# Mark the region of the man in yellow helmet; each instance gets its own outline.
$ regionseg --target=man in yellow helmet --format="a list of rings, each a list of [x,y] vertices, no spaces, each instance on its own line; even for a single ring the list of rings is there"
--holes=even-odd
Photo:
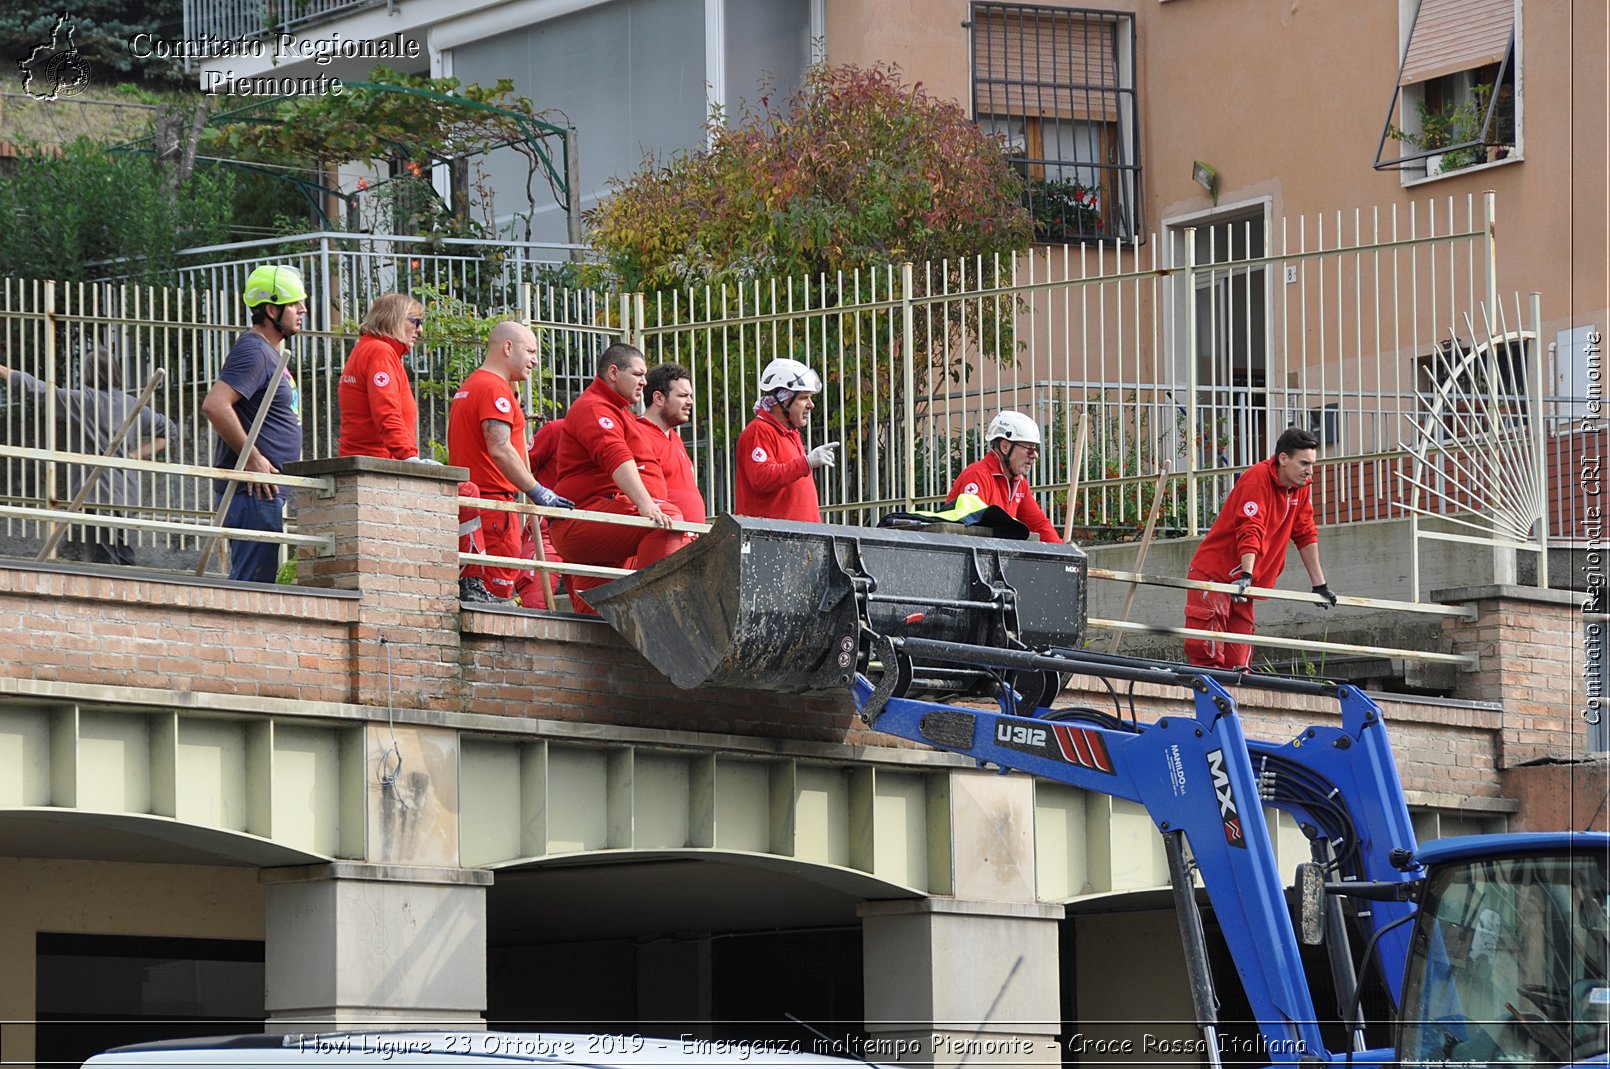
[[[306,294],[300,270],[286,265],[261,265],[248,276],[243,299],[251,311],[251,327],[235,342],[200,407],[219,437],[213,463],[220,468],[234,469],[246,444],[248,430],[265,404],[267,408],[259,433],[246,457],[245,470],[272,475],[301,456],[302,433],[297,385],[288,367],[280,371],[280,347],[301,330],[307,310]],[[242,483],[232,498],[223,526],[251,530],[281,532],[289,495],[280,487],[266,483]],[[230,579],[272,583],[278,574],[279,543],[230,541]],[[229,482],[217,479],[214,489],[221,496]]]

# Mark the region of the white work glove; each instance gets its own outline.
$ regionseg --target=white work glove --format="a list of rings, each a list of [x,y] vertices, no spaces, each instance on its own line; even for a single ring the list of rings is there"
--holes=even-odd
[[[814,448],[806,455],[807,463],[812,470],[824,467],[833,467],[836,462],[836,452],[840,445],[838,441],[824,443]]]
[[[418,455],[410,457],[404,459],[408,462],[425,464],[435,466],[443,466],[440,462],[432,458],[428,458]]]
[[[561,496],[545,487],[540,482],[534,484],[526,493],[533,504],[544,507],[571,509],[575,507],[574,502]]]

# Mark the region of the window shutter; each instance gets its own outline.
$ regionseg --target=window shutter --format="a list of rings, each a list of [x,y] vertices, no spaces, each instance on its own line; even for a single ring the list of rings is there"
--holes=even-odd
[[[993,9],[975,8],[973,34],[978,115],[1059,118],[1110,122],[1118,120],[1116,44],[1116,22],[1078,12],[1009,7]]]
[[[1512,43],[1515,0],[1421,0],[1410,35],[1398,84],[1405,86],[1498,62],[1504,59]]]

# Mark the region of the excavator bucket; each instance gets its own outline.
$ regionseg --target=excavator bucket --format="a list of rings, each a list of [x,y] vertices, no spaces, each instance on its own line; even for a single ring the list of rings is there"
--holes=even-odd
[[[722,516],[708,533],[662,562],[588,592],[589,603],[645,658],[679,687],[717,686],[798,693],[844,689],[867,664],[877,636],[908,636],[1018,649],[1081,645],[1086,619],[1086,557],[1077,547],[981,537]],[[918,670],[928,689],[950,693],[985,693],[995,682],[975,669],[930,665]]]

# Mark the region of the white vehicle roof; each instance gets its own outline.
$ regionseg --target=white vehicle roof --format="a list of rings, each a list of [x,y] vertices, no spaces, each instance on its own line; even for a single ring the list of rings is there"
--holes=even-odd
[[[461,1069],[483,1066],[511,1067],[522,1063],[595,1069],[644,1067],[769,1066],[791,1069],[838,1069],[867,1063],[812,1052],[814,1040],[706,1040],[689,1035],[676,1039],[623,1035],[477,1031],[372,1031],[260,1034],[170,1040],[124,1046],[94,1056],[84,1063],[86,1067],[151,1066],[187,1067],[237,1065],[298,1067],[432,1065]]]

